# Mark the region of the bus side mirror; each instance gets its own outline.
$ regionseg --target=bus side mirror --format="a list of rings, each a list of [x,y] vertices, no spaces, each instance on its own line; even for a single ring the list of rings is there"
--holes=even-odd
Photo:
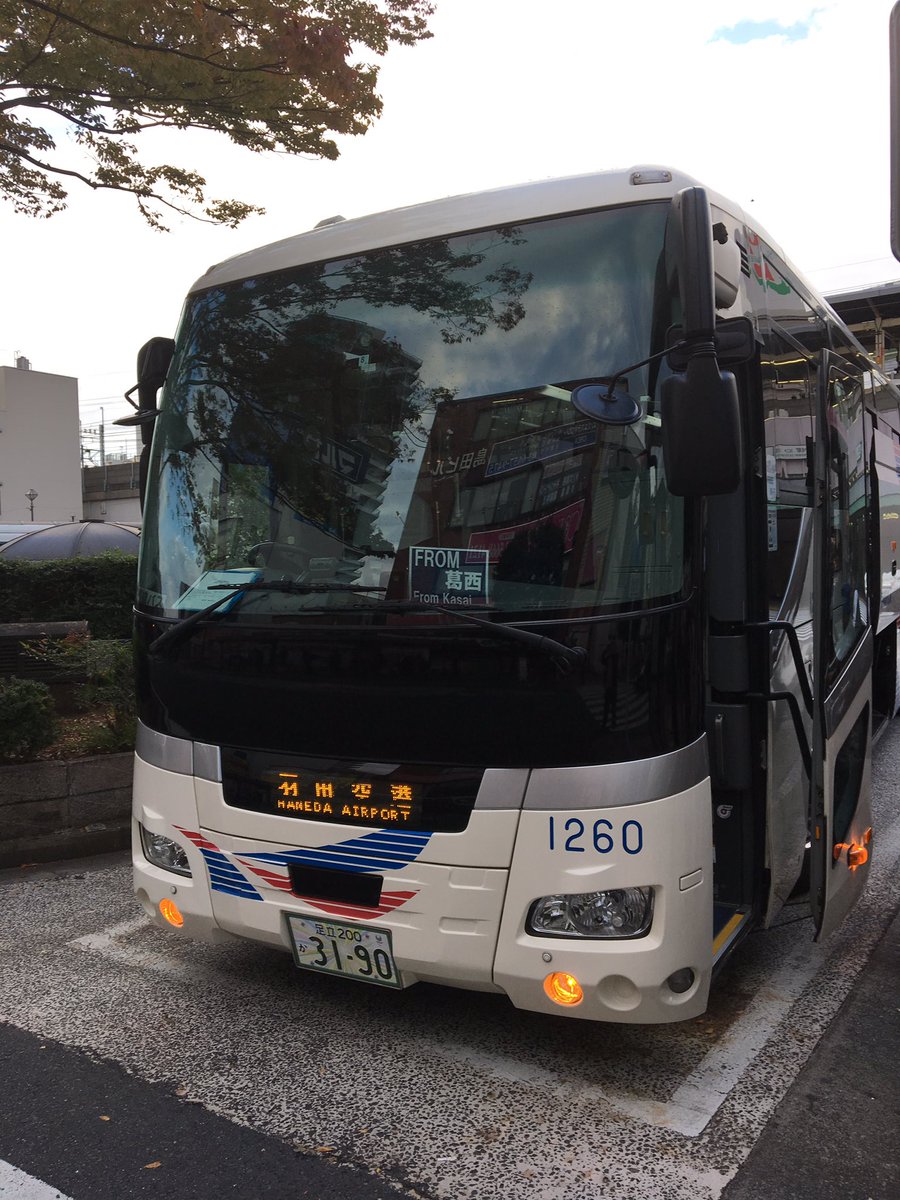
[[[692,356],[685,371],[668,376],[661,384],[661,408],[663,453],[667,488],[672,495],[685,496],[719,495],[735,491],[741,480],[740,457],[741,434],[738,392],[735,377],[731,372],[721,370],[714,354]]]
[[[142,512],[146,491],[146,478],[153,427],[158,414],[157,403],[157,393],[164,383],[174,354],[175,342],[171,338],[154,337],[142,346],[137,355],[137,382],[125,395],[131,404],[131,393],[136,390],[138,394],[137,410],[134,415],[113,422],[118,425],[140,427],[142,446],[139,463],[139,495]]]
[[[137,365],[139,408],[143,410],[156,410],[157,405],[156,396],[165,381],[174,353],[175,343],[172,338],[156,337],[149,340],[139,351],[137,357]]]
[[[138,394],[137,410],[134,415],[116,420],[115,424],[125,426],[140,426],[142,444],[148,445],[152,437],[152,427],[157,415],[157,393],[164,383],[174,354],[175,342],[171,338],[154,337],[142,346],[137,355],[137,383],[125,393],[125,397],[134,406],[131,394],[136,390]]]
[[[715,351],[715,291],[712,237],[709,204],[704,188],[688,187],[672,198],[670,263],[678,283],[683,316],[683,343],[681,359],[685,366],[663,381],[661,387],[662,440],[667,486],[672,494],[684,497],[732,493],[740,484],[742,443],[738,392],[734,374],[720,368]]]

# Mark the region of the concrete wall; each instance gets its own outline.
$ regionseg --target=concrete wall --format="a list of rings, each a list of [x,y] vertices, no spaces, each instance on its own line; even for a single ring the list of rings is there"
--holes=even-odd
[[[105,466],[85,467],[82,474],[84,514],[85,519],[100,519],[112,522],[140,525],[142,521],[138,485],[138,460],[128,462],[110,463]]]
[[[133,754],[127,752],[79,759],[42,761],[0,767],[0,868],[18,866],[28,862],[45,862],[124,848],[130,843],[130,824]]]
[[[29,522],[32,518],[26,493],[32,490],[38,493],[34,503],[33,519],[35,523],[65,522],[82,519],[82,506],[78,390],[77,379],[6,366],[0,369],[0,522]]]

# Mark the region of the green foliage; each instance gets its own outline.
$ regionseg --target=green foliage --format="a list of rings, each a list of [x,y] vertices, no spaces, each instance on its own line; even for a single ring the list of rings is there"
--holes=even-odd
[[[61,676],[69,675],[76,685],[76,704],[79,710],[97,715],[103,719],[89,733],[81,748],[82,752],[108,752],[133,747],[136,728],[136,714],[133,657],[130,643],[111,639],[96,639],[71,635],[61,641],[42,640],[27,647],[29,655],[60,669]]]
[[[382,56],[392,43],[411,45],[429,36],[424,22],[434,9],[430,0],[236,0],[226,5],[213,0],[0,0],[0,192],[20,212],[44,217],[65,208],[67,195],[62,179],[76,179],[95,189],[112,189],[132,193],[150,226],[164,230],[160,212],[165,208],[233,227],[257,207],[236,200],[207,201],[205,180],[197,171],[170,165],[144,166],[133,139],[151,128],[209,129],[248,149],[338,158],[338,149],[329,134],[363,134],[381,112],[381,101],[375,91],[378,67],[352,57],[360,51]],[[60,125],[84,153],[83,171],[56,157]]]
[[[10,677],[0,679],[0,761],[12,761],[18,759],[26,759],[52,742],[55,735],[54,707],[48,685],[38,681]]]
[[[116,551],[95,557],[33,562],[0,558],[0,623],[27,621],[87,620],[93,636],[100,638],[129,638],[132,631],[132,611],[136,582],[136,558]]]

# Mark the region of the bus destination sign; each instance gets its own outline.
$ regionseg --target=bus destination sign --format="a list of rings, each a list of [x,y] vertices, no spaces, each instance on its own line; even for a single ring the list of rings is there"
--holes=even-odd
[[[485,549],[414,546],[409,549],[409,598],[416,602],[441,606],[470,606],[487,604],[489,588],[489,555]]]
[[[341,823],[417,828],[422,818],[422,799],[419,788],[412,784],[392,779],[366,779],[355,775],[319,774],[307,771],[276,771],[265,772],[264,779],[269,786],[268,793],[269,811],[278,815]]]

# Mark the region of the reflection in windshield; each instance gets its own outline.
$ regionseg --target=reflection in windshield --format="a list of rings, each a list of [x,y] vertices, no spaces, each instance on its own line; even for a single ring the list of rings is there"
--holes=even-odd
[[[140,603],[156,613],[196,612],[206,591],[234,577],[373,589],[373,598],[521,613],[640,605],[674,596],[684,585],[682,504],[667,493],[656,409],[646,367],[621,382],[641,399],[642,417],[629,427],[602,426],[576,412],[569,396],[579,382],[604,378],[660,348],[671,314],[657,283],[668,206],[651,204],[544,221],[373,252],[353,259],[295,268],[201,293],[192,299],[182,326],[154,439],[140,572]],[[236,619],[322,606],[322,595],[296,596],[261,588],[233,610]],[[338,588],[328,595],[337,608],[347,603]]]

